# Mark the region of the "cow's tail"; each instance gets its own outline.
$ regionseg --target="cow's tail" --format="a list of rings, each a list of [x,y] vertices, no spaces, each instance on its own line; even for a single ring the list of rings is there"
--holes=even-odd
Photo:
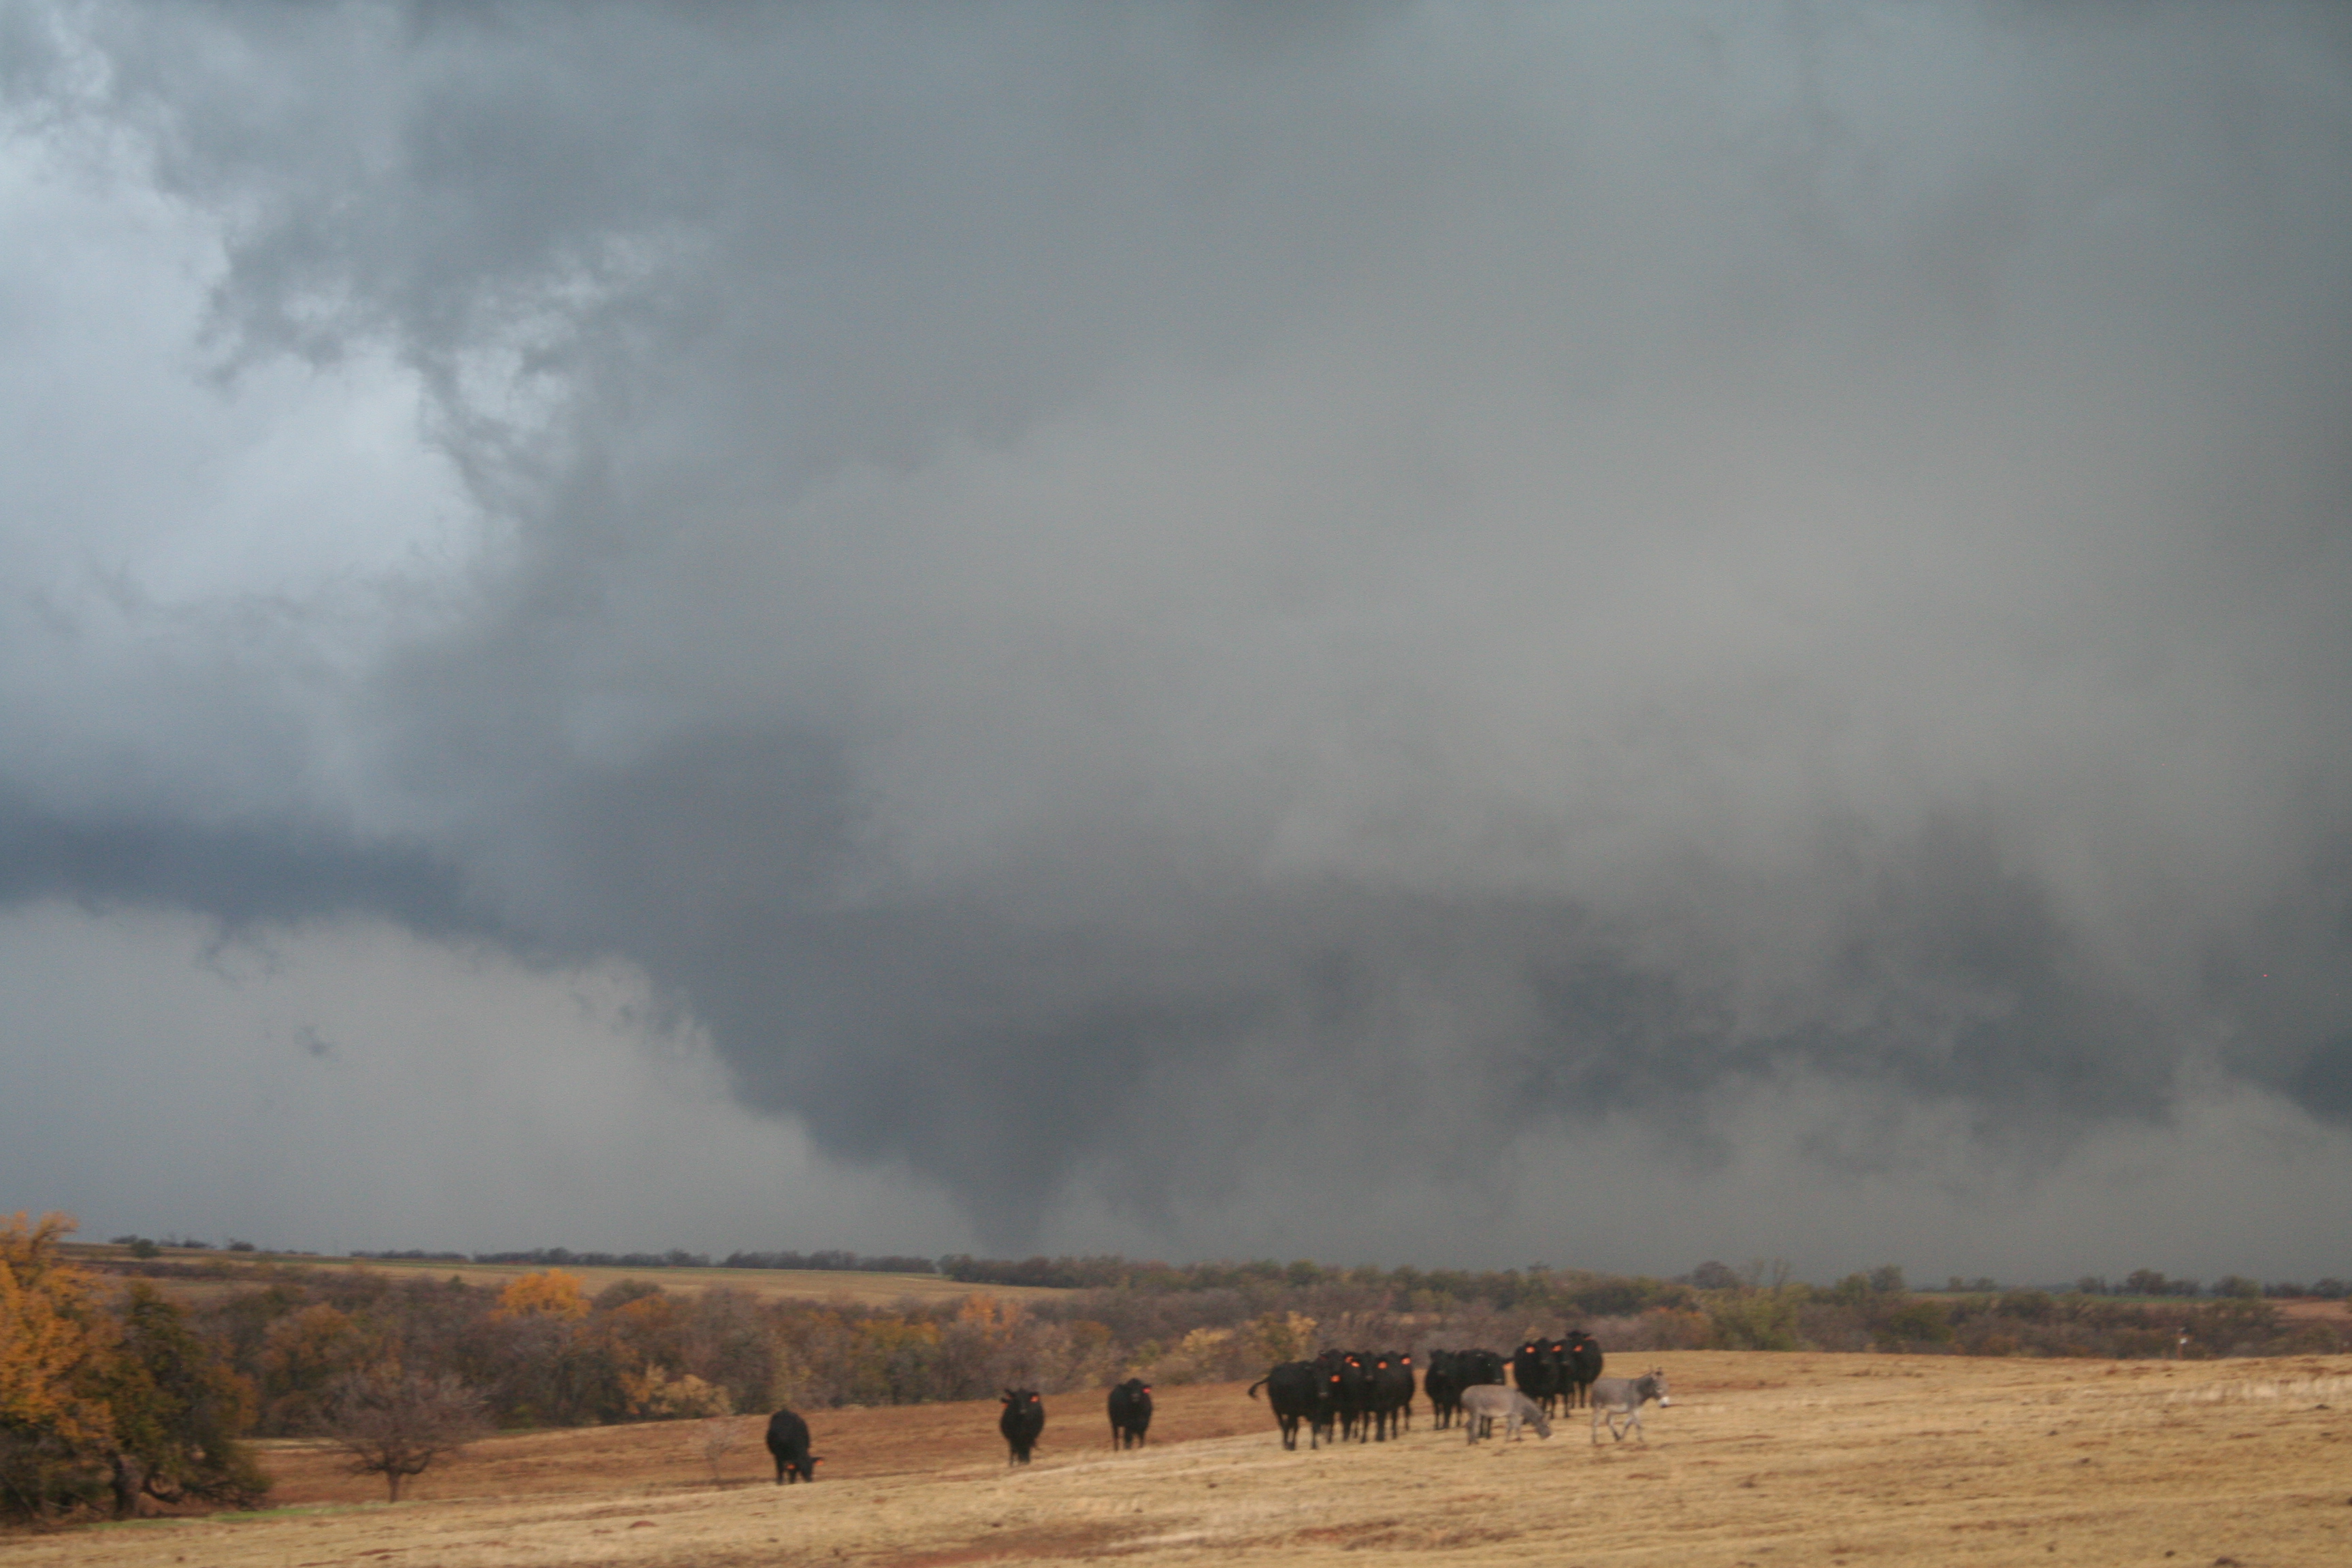
[[[1269,1379],[1261,1379],[1248,1387],[1247,1395],[1254,1400],[1257,1397],[1258,1389],[1265,1386]]]

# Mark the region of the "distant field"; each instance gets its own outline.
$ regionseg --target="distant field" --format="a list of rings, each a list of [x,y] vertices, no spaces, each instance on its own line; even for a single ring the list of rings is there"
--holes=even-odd
[[[1241,1562],[1324,1567],[1401,1559],[1649,1568],[1801,1568],[1834,1563],[1982,1568],[1995,1564],[2308,1565],[2352,1563],[2352,1357],[2170,1363],[1714,1352],[1659,1354],[1677,1393],[1674,1408],[1651,1412],[1649,1447],[1591,1446],[1581,1422],[1559,1423],[1550,1440],[1465,1448],[1458,1434],[1417,1429],[1393,1444],[1284,1453],[1265,1410],[1234,1384],[1162,1389],[1153,1447],[1139,1455],[1109,1453],[1099,1391],[1053,1397],[1038,1464],[1007,1469],[990,1403],[809,1413],[826,1479],[814,1486],[769,1486],[756,1417],[503,1436],[418,1480],[415,1500],[386,1508],[378,1487],[335,1473],[330,1455],[305,1444],[265,1446],[287,1510],[242,1521],[163,1521],[15,1537],[5,1544],[11,1568],[438,1564],[457,1568],[808,1563],[917,1568],[1116,1559],[1170,1568]],[[702,1444],[714,1430],[737,1439],[714,1483]]]
[[[1049,1298],[1067,1293],[1055,1289],[959,1283],[940,1276],[839,1271],[667,1268],[630,1269],[563,1266],[593,1295],[624,1279],[644,1279],[677,1292],[723,1287],[769,1298],[884,1305],[908,1299],[928,1301],[961,1299],[973,1294],[1016,1300]],[[268,1268],[326,1271],[363,1269],[394,1278],[461,1279],[472,1284],[495,1286],[542,1269],[543,1266],[418,1260],[356,1259],[164,1248],[157,1261],[222,1265],[229,1272],[215,1277],[163,1277],[152,1282],[177,1296],[198,1297],[244,1288]],[[102,1245],[69,1245],[64,1251],[80,1262],[127,1261],[129,1249]]]

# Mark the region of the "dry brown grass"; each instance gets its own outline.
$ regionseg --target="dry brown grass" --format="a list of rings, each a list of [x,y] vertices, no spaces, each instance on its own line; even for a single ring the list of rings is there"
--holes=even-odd
[[[206,1563],[238,1568],[433,1563],[468,1568],[555,1564],[1005,1564],[1112,1557],[1170,1565],[1255,1561],[1333,1564],[1398,1553],[1460,1562],[1795,1568],[1799,1564],[2147,1564],[2153,1568],[2352,1564],[2352,1357],[2166,1363],[1681,1352],[1658,1356],[1678,1390],[1675,1407],[1652,1414],[1650,1447],[1591,1447],[1582,1422],[1557,1424],[1552,1439],[1471,1448],[1426,1426],[1389,1445],[1284,1454],[1265,1412],[1233,1384],[1162,1391],[1151,1449],[1112,1456],[1098,1393],[1050,1399],[1045,1448],[1033,1468],[1007,1470],[989,1404],[819,1413],[811,1417],[827,1480],[812,1488],[710,1482],[695,1423],[502,1437],[418,1483],[417,1500],[389,1509],[299,1445],[268,1451],[296,1511],[242,1521],[171,1521],[15,1539],[0,1550],[13,1565]],[[728,1460],[736,1478],[765,1472],[764,1453],[739,1447]]]
[[[638,1279],[687,1294],[721,1286],[767,1299],[843,1302],[865,1306],[888,1306],[909,1300],[928,1304],[977,1294],[1012,1300],[1053,1299],[1068,1293],[1052,1288],[965,1284],[935,1275],[828,1271],[667,1268],[637,1269],[563,1266],[591,1296],[623,1279]],[[370,1271],[396,1281],[420,1278],[443,1281],[454,1276],[472,1285],[498,1288],[523,1275],[544,1271],[544,1266],[418,1260],[285,1258],[164,1248],[163,1261],[198,1264],[222,1270],[212,1277],[164,1276],[148,1281],[176,1299],[194,1301],[251,1288],[276,1274]],[[63,1249],[79,1261],[101,1262],[128,1259],[128,1248],[78,1244]]]

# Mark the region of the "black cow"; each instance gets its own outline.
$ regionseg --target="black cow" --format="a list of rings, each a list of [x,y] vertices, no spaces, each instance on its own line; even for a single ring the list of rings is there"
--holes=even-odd
[[[1554,1340],[1545,1344],[1543,1349],[1549,1384],[1547,1391],[1538,1403],[1548,1417],[1563,1405],[1573,1406],[1574,1399],[1570,1376],[1570,1362],[1566,1340]]]
[[[1454,1366],[1457,1387],[1455,1398],[1457,1410],[1460,1391],[1475,1386],[1504,1384],[1506,1363],[1499,1352],[1483,1349],[1471,1349],[1454,1352]]]
[[[1428,1352],[1426,1369],[1423,1376],[1423,1390],[1431,1403],[1433,1425],[1441,1430],[1449,1428],[1459,1410],[1458,1400],[1462,1385],[1455,1366],[1455,1352],[1433,1349]]]
[[[1313,1363],[1296,1361],[1275,1365],[1265,1377],[1249,1386],[1248,1396],[1255,1400],[1259,1387],[1267,1389],[1267,1398],[1279,1425],[1284,1448],[1295,1451],[1297,1431],[1302,1420],[1309,1426],[1310,1450],[1319,1447],[1319,1440],[1328,1425],[1328,1404],[1323,1395],[1323,1375]]]
[[[1314,1363],[1321,1378],[1321,1390],[1328,1407],[1325,1415],[1326,1426],[1336,1415],[1342,1438],[1362,1441],[1370,1437],[1369,1393],[1362,1353],[1329,1349],[1320,1353]]]
[[[1008,1463],[1029,1464],[1045,1424],[1045,1414],[1039,1394],[1034,1390],[1006,1389],[1000,1399],[1004,1407],[1000,1418],[1000,1430],[1009,1445]]]
[[[1513,1379],[1517,1390],[1541,1407],[1548,1409],[1554,1392],[1553,1366],[1549,1346],[1544,1341],[1530,1339],[1519,1347],[1511,1363]]]
[[[1108,1391],[1108,1408],[1114,1448],[1123,1449],[1130,1446],[1140,1447],[1144,1445],[1153,1409],[1150,1386],[1139,1378],[1132,1378]]]
[[[1596,1341],[1582,1329],[1571,1332],[1565,1342],[1566,1352],[1563,1366],[1564,1387],[1570,1395],[1569,1403],[1570,1409],[1580,1403],[1589,1404],[1589,1391],[1603,1370],[1603,1354]]]
[[[803,1480],[813,1483],[821,1458],[810,1455],[811,1434],[803,1417],[787,1409],[780,1409],[772,1415],[764,1440],[776,1463],[776,1484],[784,1484],[788,1476],[795,1483]]]
[[[1414,1391],[1414,1378],[1409,1355],[1403,1352],[1383,1352],[1370,1357],[1365,1371],[1367,1412],[1374,1440],[1386,1441],[1392,1431],[1402,1436]]]

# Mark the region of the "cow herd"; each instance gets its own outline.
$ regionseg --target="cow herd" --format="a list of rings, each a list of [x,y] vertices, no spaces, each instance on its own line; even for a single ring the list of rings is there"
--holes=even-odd
[[[1500,1419],[1507,1440],[1525,1424],[1549,1437],[1550,1415],[1585,1405],[1592,1408],[1594,1442],[1604,1421],[1617,1439],[1630,1431],[1643,1438],[1640,1410],[1647,1401],[1668,1404],[1664,1373],[1654,1372],[1639,1379],[1601,1378],[1603,1354],[1590,1334],[1579,1330],[1559,1340],[1527,1340],[1508,1360],[1491,1349],[1431,1350],[1418,1381],[1438,1430],[1462,1423],[1468,1441],[1475,1444]],[[1334,1349],[1309,1359],[1279,1363],[1246,1389],[1253,1401],[1264,1388],[1286,1449],[1295,1450],[1299,1429],[1307,1429],[1311,1450],[1328,1441],[1383,1441],[1409,1431],[1416,1386],[1414,1358],[1409,1352],[1347,1352]],[[1008,1447],[1008,1464],[1028,1464],[1044,1429],[1045,1414],[1038,1390],[1008,1388],[1002,1393],[999,1429]],[[776,1482],[814,1480],[820,1458],[809,1454],[810,1432],[803,1417],[781,1409],[771,1419],[765,1442],[776,1462]],[[1152,1417],[1151,1388],[1141,1378],[1131,1378],[1110,1390],[1107,1405],[1114,1448],[1143,1446]]]
[[[1286,1449],[1295,1449],[1298,1430],[1306,1428],[1312,1449],[1328,1441],[1382,1441],[1409,1428],[1414,1388],[1413,1358],[1409,1352],[1325,1351],[1313,1360],[1280,1363],[1247,1390],[1254,1400],[1264,1387]],[[1508,1361],[1491,1349],[1431,1350],[1420,1379],[1437,1429],[1446,1429],[1463,1417],[1463,1398],[1468,1390],[1510,1382],[1547,1416],[1561,1408],[1576,1408],[1602,1369],[1602,1352],[1590,1334],[1579,1330],[1558,1341],[1528,1340]]]

